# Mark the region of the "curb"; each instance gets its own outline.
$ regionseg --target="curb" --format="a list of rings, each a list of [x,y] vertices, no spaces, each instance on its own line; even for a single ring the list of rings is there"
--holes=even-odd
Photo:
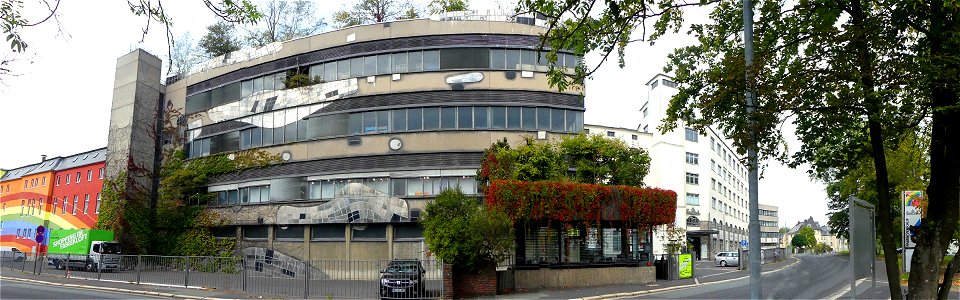
[[[698,283],[686,285],[675,286],[656,289],[636,291],[637,292],[626,292],[602,295],[592,296],[580,298],[575,298],[570,300],[591,300],[612,299],[650,294],[675,290],[722,283],[739,280],[750,277],[748,276],[742,276],[739,277],[715,281],[703,283]],[[761,272],[764,274],[777,272],[788,268],[798,264],[800,260],[796,259],[794,262],[777,269]]]
[[[201,297],[199,296],[185,295],[161,292],[136,290],[125,289],[109,287],[91,286],[75,284],[65,283],[51,282],[39,280],[20,278],[14,277],[0,276],[0,279],[29,283],[78,288],[92,290],[97,290],[115,292],[133,294],[137,294],[172,298],[187,299],[219,300],[224,298]]]

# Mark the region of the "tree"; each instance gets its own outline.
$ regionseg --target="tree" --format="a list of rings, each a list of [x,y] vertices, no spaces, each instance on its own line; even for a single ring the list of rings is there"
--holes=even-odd
[[[241,46],[239,40],[235,37],[233,25],[225,22],[218,22],[207,27],[208,32],[199,42],[199,46],[204,52],[207,57],[211,58],[223,55],[235,51],[240,50]]]
[[[432,0],[428,6],[428,9],[431,14],[437,14],[455,11],[464,11],[469,10],[469,4],[468,0]]]
[[[810,248],[816,245],[817,241],[816,237],[815,232],[812,228],[806,226],[802,226],[798,231],[791,240],[791,244],[795,247],[800,248],[805,250]]]
[[[478,173],[477,180],[481,187],[496,179],[506,179],[526,181],[540,181],[549,180],[553,181],[568,180],[583,183],[595,184],[643,186],[643,179],[649,171],[650,157],[643,149],[631,148],[619,140],[606,139],[598,135],[581,134],[564,138],[556,144],[528,139],[516,149],[511,149],[506,140],[498,141],[485,151],[481,169]]]
[[[169,54],[170,55],[167,63],[169,64],[168,71],[172,74],[182,74],[187,72],[196,64],[198,57],[196,56],[197,50],[193,44],[193,41],[189,33],[185,33],[178,38],[174,43]]]
[[[509,257],[513,246],[513,235],[511,222],[504,214],[493,210],[485,209],[478,199],[464,195],[459,189],[452,188],[442,191],[436,199],[426,204],[425,213],[421,223],[424,227],[424,238],[429,248],[444,263],[452,264],[458,269],[470,272],[478,271]]]
[[[51,5],[50,1],[42,0],[37,2],[45,7],[46,12],[41,16],[32,17],[23,15],[24,5],[23,1],[16,1],[5,0],[0,3],[0,27],[5,35],[13,53],[22,53],[26,51],[28,44],[23,36],[22,30],[52,21],[59,27],[61,27],[57,14],[60,2],[59,0]],[[221,19],[227,22],[244,24],[257,22],[260,16],[255,7],[249,0],[221,0],[216,3],[211,0],[202,0],[206,7]],[[145,17],[145,24],[141,41],[145,38],[150,26],[151,22],[155,21],[165,25],[168,47],[168,57],[172,57],[171,51],[174,46],[174,36],[171,29],[171,17],[165,12],[161,0],[152,1],[148,0],[128,0],[128,6],[135,15]],[[9,65],[16,60],[16,56],[5,56],[0,59],[0,76],[10,75],[14,73]],[[172,70],[173,66],[169,64],[168,71]]]
[[[398,19],[413,6],[408,2],[401,2],[397,0],[361,0],[353,6],[351,10],[342,10],[334,13],[333,18],[334,27],[341,28],[364,24],[384,22]]]
[[[616,49],[622,66],[624,45],[649,38],[644,31],[639,38],[631,34],[649,18],[659,16],[649,37],[654,40],[669,30],[680,30],[683,5],[716,4],[710,23],[690,25],[690,31],[700,44],[675,50],[667,71],[675,74],[681,90],[671,103],[663,131],[673,130],[678,122],[697,128],[715,125],[729,136],[742,154],[747,145],[756,145],[763,156],[782,159],[794,166],[804,162],[813,164],[813,174],[824,179],[845,172],[864,157],[872,157],[877,176],[876,191],[890,189],[884,151],[923,120],[930,120],[931,129],[931,210],[937,211],[922,220],[921,255],[911,263],[925,271],[911,273],[911,298],[934,298],[935,280],[929,279],[936,271],[960,217],[960,140],[954,138],[960,131],[960,100],[955,85],[960,71],[956,53],[960,18],[955,18],[957,4],[940,1],[911,5],[888,1],[804,1],[793,3],[758,1],[756,59],[750,72],[751,89],[758,95],[755,115],[743,115],[745,86],[741,74],[745,74],[741,35],[742,13],[737,1],[671,2],[609,2],[599,15],[592,6],[595,1],[527,1],[521,1],[521,11],[537,11],[553,19],[543,39],[553,49],[574,49],[577,53],[599,50],[604,58]],[[780,125],[788,121],[797,124],[797,134],[804,146],[792,155],[783,147]],[[561,88],[592,73],[580,67],[570,79],[552,72],[551,83]],[[884,191],[878,193],[878,220],[890,219],[891,201]],[[891,224],[881,224],[880,234],[885,252],[895,251]],[[896,262],[892,256],[885,261],[889,278],[899,278]],[[892,298],[902,298],[897,282],[889,284]],[[949,284],[941,286],[940,293],[950,290]]]
[[[247,40],[248,44],[254,47],[259,47],[270,43],[289,40],[312,35],[320,31],[327,25],[323,18],[319,18],[314,2],[310,1],[285,1],[271,0],[262,7],[262,17],[256,27],[249,29]]]

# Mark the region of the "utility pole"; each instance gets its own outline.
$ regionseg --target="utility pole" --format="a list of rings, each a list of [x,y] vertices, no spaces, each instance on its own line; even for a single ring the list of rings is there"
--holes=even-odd
[[[758,180],[757,135],[755,125],[755,107],[754,75],[751,70],[754,56],[753,41],[753,5],[751,0],[742,0],[742,9],[744,28],[745,81],[747,121],[750,132],[750,139],[747,143],[747,157],[749,172],[748,176],[749,190],[749,211],[750,211],[748,228],[749,234],[748,238],[749,258],[750,290],[751,299],[761,299],[761,257],[760,253],[761,249],[758,202]]]

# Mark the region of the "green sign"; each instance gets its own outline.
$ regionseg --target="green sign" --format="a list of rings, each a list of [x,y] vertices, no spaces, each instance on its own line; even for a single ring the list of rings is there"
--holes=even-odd
[[[693,263],[691,254],[679,254],[678,264],[679,268],[679,278],[691,278],[693,275]]]

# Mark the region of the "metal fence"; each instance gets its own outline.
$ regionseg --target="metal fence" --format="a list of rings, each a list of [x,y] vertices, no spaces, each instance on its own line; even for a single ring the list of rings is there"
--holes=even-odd
[[[418,260],[424,271],[421,275],[403,279],[405,283],[411,283],[415,288],[401,288],[391,287],[383,280],[381,271],[388,267],[390,260],[313,260],[307,261],[281,260],[270,257],[200,257],[133,255],[114,255],[112,259],[120,258],[115,268],[111,262],[108,266],[99,266],[91,256],[85,255],[35,254],[4,251],[0,267],[30,273],[72,278],[170,286],[209,288],[228,291],[242,291],[253,294],[290,298],[355,298],[359,299],[382,298],[387,291],[390,298],[442,298],[444,294],[442,264],[435,260]]]

